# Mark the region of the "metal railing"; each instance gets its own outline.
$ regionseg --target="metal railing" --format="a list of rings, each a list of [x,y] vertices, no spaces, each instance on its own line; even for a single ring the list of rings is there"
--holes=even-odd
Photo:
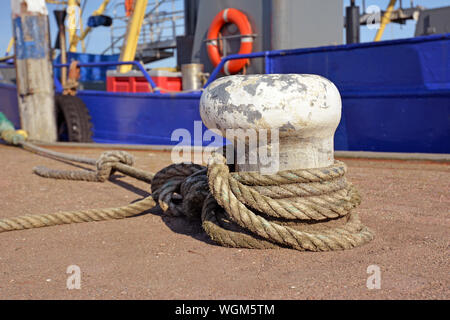
[[[159,89],[147,71],[141,63],[136,61],[125,61],[123,62],[117,61],[115,62],[102,62],[84,63],[80,63],[76,66],[81,67],[103,67],[123,65],[133,65],[137,67],[142,73],[145,78],[151,87],[154,93],[160,93]],[[54,64],[53,67],[55,68],[70,67],[70,64]],[[55,84],[58,89],[58,85],[62,88],[61,84],[55,76]]]
[[[219,73],[223,69],[226,62],[232,60],[244,59],[263,58],[265,59],[265,74],[271,73],[271,62],[270,57],[278,55],[283,55],[285,51],[263,51],[261,52],[257,52],[246,54],[235,54],[223,57],[221,61],[215,68],[208,79],[203,88],[206,88],[209,84],[215,80]]]
[[[147,7],[149,10],[145,15],[138,43],[137,56],[142,55],[145,47],[149,45],[153,48],[158,48],[158,44],[162,44],[165,46],[170,42],[169,48],[175,48],[176,42],[176,36],[184,34],[184,10],[177,10],[182,4],[182,0],[156,0],[149,3]],[[113,7],[113,15],[112,17],[114,22],[110,29],[111,44],[101,53],[105,55],[109,50],[111,54],[116,54],[120,52],[122,42],[125,37],[129,17],[119,14],[120,7],[124,7],[124,1],[119,1]]]

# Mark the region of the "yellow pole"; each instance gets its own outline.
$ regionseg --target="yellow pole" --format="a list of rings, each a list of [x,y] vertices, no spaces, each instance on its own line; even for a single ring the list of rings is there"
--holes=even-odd
[[[111,0],[104,0],[97,10],[93,12],[94,17],[96,15],[101,15],[105,11],[107,6],[110,1]]]
[[[378,30],[374,40],[375,42],[380,41],[383,34],[386,26],[390,21],[390,17],[394,7],[396,0],[390,0],[390,2],[386,11],[381,20],[381,22],[379,30]]]
[[[80,34],[83,34],[83,25],[82,16],[83,12],[81,10],[80,13],[79,17],[80,29]],[[84,53],[86,52],[85,41],[84,37],[80,37],[81,41],[82,52]]]
[[[81,36],[76,36],[72,39],[70,39],[70,51],[76,51],[76,47],[77,45],[80,40],[84,40],[91,30],[91,28],[89,27],[85,27],[87,28],[83,31]],[[101,15],[105,11],[107,6],[110,1],[111,0],[104,0],[97,10],[93,12],[92,16]],[[81,15],[80,17],[80,24],[81,22]],[[71,1],[75,1],[73,0],[68,0]]]
[[[11,37],[11,38],[8,45],[6,52],[6,54],[10,54],[9,53],[11,50],[14,44],[14,37]]]
[[[144,18],[147,4],[149,0],[135,0],[134,10],[131,18],[128,23],[127,32],[122,48],[119,61],[134,61],[140,32]],[[124,73],[130,71],[133,67],[130,65],[123,65],[119,66],[119,73]]]
[[[69,50],[71,52],[75,52],[77,49],[77,45],[78,41],[76,39],[78,38],[77,33],[77,15],[78,11],[77,8],[79,8],[79,4],[77,0],[68,0],[67,15],[68,13],[68,21],[67,26],[68,24],[69,41],[70,45]]]

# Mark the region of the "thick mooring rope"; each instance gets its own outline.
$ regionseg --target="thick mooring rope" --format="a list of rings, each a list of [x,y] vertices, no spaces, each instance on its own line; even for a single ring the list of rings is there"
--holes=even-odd
[[[364,244],[374,238],[372,232],[361,223],[358,216],[353,210],[361,201],[356,189],[345,179],[346,167],[344,163],[337,161],[331,166],[324,168],[281,171],[273,175],[264,175],[254,172],[230,172],[225,159],[220,153],[214,153],[206,167],[189,163],[173,164],[163,169],[154,175],[131,167],[134,161],[131,155],[122,151],[110,151],[103,153],[98,160],[78,157],[54,152],[23,142],[22,147],[30,151],[55,158],[95,165],[97,171],[63,171],[37,167],[33,171],[42,177],[103,182],[116,170],[152,184],[152,195],[132,204],[117,208],[87,210],[37,215],[29,215],[12,218],[0,219],[0,232],[74,223],[126,218],[140,214],[154,207],[158,204],[166,214],[200,220],[205,231],[216,242],[227,247],[259,248],[290,247],[298,250],[323,251],[348,249]]]
[[[100,182],[105,182],[114,171],[118,171],[145,182],[151,183],[154,174],[132,167],[134,161],[134,157],[128,153],[123,151],[107,151],[102,154],[98,160],[79,156],[61,153],[42,148],[28,142],[23,141],[18,144],[28,151],[44,156],[60,160],[64,160],[97,166],[97,172],[85,171],[79,171],[57,170],[49,169],[45,167],[38,166],[33,169],[34,173],[43,177],[58,179],[77,180]]]

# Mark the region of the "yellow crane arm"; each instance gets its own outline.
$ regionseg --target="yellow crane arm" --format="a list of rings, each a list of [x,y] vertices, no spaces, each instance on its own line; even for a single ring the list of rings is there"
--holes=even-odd
[[[11,38],[8,45],[6,52],[8,55],[10,51],[11,51],[14,44],[14,37],[11,37]]]
[[[134,5],[134,9],[131,17],[128,23],[126,35],[122,48],[119,61],[133,61],[135,58],[139,36],[142,25],[145,15],[146,7],[149,0],[137,0]],[[130,71],[133,67],[130,65],[123,65],[119,66],[119,73],[124,73]]]
[[[383,34],[386,26],[390,21],[390,17],[395,5],[396,1],[397,0],[390,0],[390,2],[388,6],[386,11],[381,20],[380,28],[378,30],[374,40],[376,43],[376,41],[380,41]]]
[[[92,29],[93,28],[87,27],[86,28],[81,35],[82,36],[77,36],[76,33],[76,29],[70,30],[69,28],[69,40],[70,44],[69,49],[70,52],[75,52],[76,50],[77,45],[79,41],[85,39],[85,38],[89,33]],[[110,0],[104,0],[97,10],[93,12],[93,16],[99,15],[103,14]],[[77,1],[78,0],[68,0],[69,7],[72,3],[72,5],[76,5]],[[70,16],[70,12],[69,15],[69,19],[71,19]]]

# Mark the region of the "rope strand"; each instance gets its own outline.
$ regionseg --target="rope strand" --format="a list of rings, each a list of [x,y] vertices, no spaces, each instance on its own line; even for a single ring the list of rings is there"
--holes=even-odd
[[[134,160],[133,156],[123,151],[106,151],[97,160],[54,152],[33,145],[27,142],[20,142],[21,146],[28,151],[58,159],[83,163],[96,166],[96,171],[81,170],[77,171],[54,170],[43,167],[33,168],[36,174],[48,178],[105,182],[115,170],[152,184],[152,195],[134,203],[117,208],[96,209],[36,215],[29,215],[12,218],[0,219],[0,232],[43,227],[65,224],[126,218],[138,215],[158,205],[167,215],[184,216],[193,220],[201,220],[202,226],[211,239],[221,245],[231,247],[263,249],[281,247],[287,247],[302,251],[325,251],[349,249],[365,244],[373,239],[373,233],[361,223],[358,214],[352,210],[360,204],[360,197],[355,187],[345,179],[346,167],[344,163],[336,160],[332,166],[324,168],[289,170],[270,175],[262,175],[256,172],[230,172],[225,159],[220,153],[213,153],[207,167],[189,163],[172,164],[154,175],[132,167]]]

